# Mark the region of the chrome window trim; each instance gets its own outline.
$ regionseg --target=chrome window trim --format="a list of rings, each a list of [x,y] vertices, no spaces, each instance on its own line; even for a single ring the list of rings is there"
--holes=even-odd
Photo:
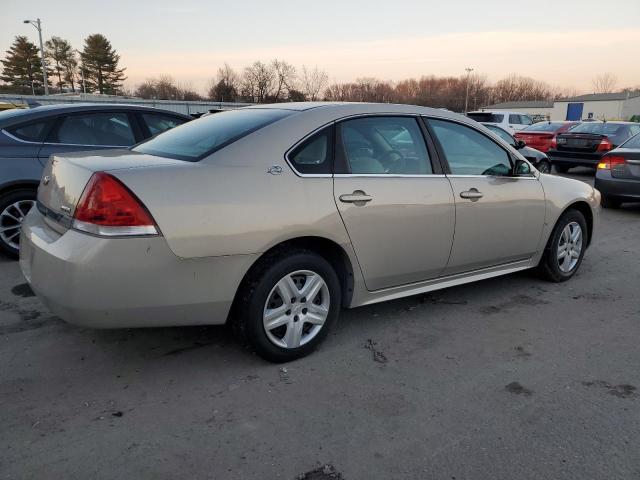
[[[386,116],[406,116],[415,118],[416,120],[422,115],[418,113],[398,112],[377,112],[373,113],[362,113],[346,115],[335,119],[317,128],[298,141],[284,153],[285,160],[289,166],[298,177],[307,178],[345,177],[358,176],[365,176],[358,174],[305,174],[300,172],[294,167],[293,162],[288,158],[291,151],[295,150],[298,146],[316,133],[325,128],[350,119],[361,117]],[[435,177],[436,175],[429,174],[415,175],[393,175],[397,177],[403,176],[430,177]],[[391,174],[366,174],[364,175],[387,177],[391,177]]]
[[[453,174],[448,174],[444,176],[451,178],[497,178],[514,179],[535,180],[539,179],[534,175],[513,176],[491,175],[475,175]]]
[[[131,145],[105,145],[83,144],[77,144],[63,143],[43,142],[42,145],[49,145],[68,146],[89,147],[112,148],[124,148],[128,149],[136,145],[135,143]]]
[[[356,173],[354,174],[334,174],[333,176],[336,178],[364,177],[369,178],[369,177],[380,178],[446,178],[446,174],[362,174]]]
[[[36,145],[42,145],[43,142],[37,142],[25,140],[19,138],[9,132],[5,129],[0,130],[10,138],[18,142],[27,144]]]

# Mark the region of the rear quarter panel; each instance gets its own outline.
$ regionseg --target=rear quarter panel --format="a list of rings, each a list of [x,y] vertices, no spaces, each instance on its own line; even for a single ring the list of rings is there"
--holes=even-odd
[[[151,168],[120,170],[112,172],[134,191],[145,204],[157,222],[171,249],[177,256],[185,258],[262,253],[282,241],[303,236],[318,236],[329,239],[341,245],[349,244],[349,240],[333,199],[333,181],[332,177],[302,178],[289,167],[284,158],[284,153],[297,141],[321,125],[324,120],[318,117],[315,121],[289,121],[285,126],[278,122],[250,135],[198,162],[183,162],[178,166],[162,166]],[[280,165],[283,171],[278,176],[266,172],[273,165]]]

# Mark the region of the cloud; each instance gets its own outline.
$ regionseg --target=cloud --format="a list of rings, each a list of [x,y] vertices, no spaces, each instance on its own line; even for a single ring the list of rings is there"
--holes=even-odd
[[[513,72],[533,77],[553,85],[572,86],[588,91],[591,87],[591,79],[604,71],[611,71],[619,78],[619,86],[635,85],[640,77],[640,64],[629,60],[635,57],[635,46],[640,44],[640,29],[609,29],[597,31],[581,31],[546,33],[519,30],[445,34],[360,42],[340,42],[317,44],[294,44],[277,47],[229,50],[225,51],[203,50],[150,52],[131,49],[121,51],[123,64],[128,68],[129,84],[136,84],[148,77],[168,73],[178,81],[188,81],[201,90],[225,61],[238,70],[256,60],[284,59],[295,65],[317,65],[328,72],[331,79],[337,81],[348,81],[365,76],[393,80],[432,74],[439,75],[462,75],[466,66],[474,67],[477,73],[485,74],[493,81]]]

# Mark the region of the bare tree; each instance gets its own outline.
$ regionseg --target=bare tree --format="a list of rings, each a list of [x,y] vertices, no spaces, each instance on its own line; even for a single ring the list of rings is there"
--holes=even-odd
[[[225,101],[230,102],[236,101],[238,94],[238,89],[240,82],[238,75],[226,62],[223,67],[219,68],[217,74],[216,79],[211,81],[208,91],[208,98],[221,102]]]
[[[606,72],[594,78],[592,81],[594,89],[594,93],[612,93],[616,87],[617,81],[617,77],[613,74],[609,72]]]
[[[321,91],[327,86],[328,80],[328,76],[326,72],[319,70],[316,65],[312,70],[307,68],[306,66],[302,66],[301,89],[308,101],[315,101],[319,99]]]
[[[291,90],[295,88],[296,72],[295,67],[285,61],[281,61],[277,59],[274,59],[271,64],[272,69],[274,73],[276,86],[274,96],[275,101],[277,101],[284,97],[285,93],[288,95]]]
[[[271,66],[256,60],[251,66],[245,68],[241,80],[241,87],[242,95],[250,99],[254,102],[260,103],[264,103],[267,99],[273,93],[275,81],[275,74]]]

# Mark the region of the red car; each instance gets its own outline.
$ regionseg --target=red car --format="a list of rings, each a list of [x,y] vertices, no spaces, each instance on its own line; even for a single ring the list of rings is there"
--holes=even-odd
[[[581,122],[574,121],[550,121],[548,122],[539,122],[531,125],[519,132],[515,133],[514,137],[520,140],[524,140],[527,146],[546,153],[551,148],[555,148],[556,135],[567,131]]]

